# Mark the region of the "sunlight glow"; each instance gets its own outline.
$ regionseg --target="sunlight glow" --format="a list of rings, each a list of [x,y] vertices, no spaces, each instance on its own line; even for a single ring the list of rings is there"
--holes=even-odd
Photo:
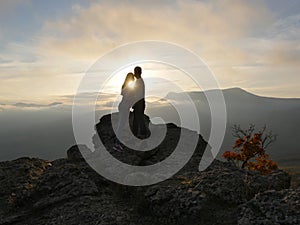
[[[137,65],[143,68],[142,76],[146,82],[146,92],[147,96],[151,95],[160,97],[165,96],[173,89],[168,83],[154,80],[156,78],[162,78],[167,79],[171,82],[182,87],[186,91],[198,91],[199,87],[193,88],[194,84],[193,80],[181,71],[177,69],[173,68],[168,65],[165,65],[160,63],[145,62]],[[105,88],[101,91],[106,93],[110,93],[119,94],[123,83],[126,76],[129,72],[133,72],[136,65],[132,65],[118,71],[105,82]],[[151,81],[147,80],[152,77]]]
[[[132,90],[134,88],[135,84],[135,83],[136,82],[132,81],[128,83],[128,88],[129,86]]]

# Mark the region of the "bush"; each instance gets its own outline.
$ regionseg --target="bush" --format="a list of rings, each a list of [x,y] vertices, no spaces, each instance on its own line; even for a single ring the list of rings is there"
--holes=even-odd
[[[266,126],[263,127],[261,131],[255,132],[255,125],[250,125],[249,129],[245,130],[241,129],[240,125],[235,125],[232,127],[232,131],[233,136],[237,137],[235,144],[232,151],[226,151],[223,155],[224,158],[238,166],[242,168],[242,169],[255,170],[259,171],[263,176],[277,169],[278,167],[277,163],[271,160],[269,156],[266,152],[266,148],[272,143],[276,141],[276,135],[273,135],[272,132],[266,132]]]

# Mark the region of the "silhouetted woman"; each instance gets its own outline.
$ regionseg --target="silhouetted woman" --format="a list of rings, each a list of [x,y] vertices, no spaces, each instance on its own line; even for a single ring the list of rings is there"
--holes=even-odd
[[[128,125],[127,129],[129,126],[129,117],[130,109],[132,106],[134,102],[134,89],[133,91],[134,83],[134,74],[132,73],[128,73],[122,86],[121,95],[123,96],[121,101],[118,107],[119,113],[118,125],[116,133],[116,139],[115,144],[113,148],[115,150],[120,151],[124,150],[118,138],[119,136],[119,138],[123,136],[125,131],[126,131],[126,126]]]

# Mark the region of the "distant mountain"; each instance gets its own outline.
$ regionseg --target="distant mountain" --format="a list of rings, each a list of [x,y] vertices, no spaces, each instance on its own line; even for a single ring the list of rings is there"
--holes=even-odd
[[[277,141],[273,145],[269,147],[270,154],[277,160],[283,162],[290,162],[290,160],[295,160],[300,162],[300,152],[298,139],[300,141],[300,99],[292,99],[265,97],[255,95],[240,88],[233,88],[223,90],[227,113],[227,129],[221,152],[230,149],[234,142],[234,139],[231,134],[231,127],[235,124],[240,124],[243,128],[248,128],[249,124],[255,124],[258,130],[259,129],[266,124],[268,129],[273,131],[273,133],[278,135]],[[194,92],[178,93],[170,92],[165,98],[165,100],[172,100],[181,101],[184,105],[185,94],[188,94],[194,102],[197,108],[199,114],[201,130],[201,133],[207,141],[210,130],[210,109],[204,92]],[[153,110],[149,109],[150,115],[155,114],[155,116],[161,115],[168,120],[167,117],[180,126],[180,124],[178,115],[170,105],[158,109],[156,108]],[[213,92],[217,90],[210,90],[206,92]]]

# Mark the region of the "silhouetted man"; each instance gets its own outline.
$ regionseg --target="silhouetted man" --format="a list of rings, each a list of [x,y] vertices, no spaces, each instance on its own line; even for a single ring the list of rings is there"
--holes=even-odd
[[[135,89],[136,95],[139,100],[135,103],[133,107],[134,111],[133,110],[134,115],[133,124],[133,132],[135,136],[140,137],[145,137],[146,135],[146,130],[144,118],[145,104],[145,85],[143,80],[141,76],[142,72],[142,71],[141,67],[136,66],[134,70],[134,75],[136,79],[135,85]]]

